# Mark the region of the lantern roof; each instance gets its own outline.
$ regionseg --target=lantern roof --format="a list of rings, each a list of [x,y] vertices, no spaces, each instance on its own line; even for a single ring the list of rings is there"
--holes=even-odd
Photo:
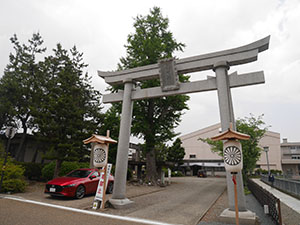
[[[84,144],[93,143],[107,144],[112,143],[118,143],[116,142],[118,141],[114,140],[108,136],[105,136],[93,134],[90,138],[83,140],[83,142]]]
[[[211,137],[211,140],[215,141],[222,140],[235,139],[242,140],[246,140],[250,139],[250,136],[246,134],[241,133],[233,130],[232,128],[232,124],[230,124],[230,129],[229,127],[227,131],[223,132],[220,134],[213,137]]]

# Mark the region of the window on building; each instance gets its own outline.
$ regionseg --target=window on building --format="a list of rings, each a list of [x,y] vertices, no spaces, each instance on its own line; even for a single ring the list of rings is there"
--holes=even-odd
[[[296,149],[296,146],[291,146],[290,149]]]
[[[196,158],[196,154],[191,154],[190,153],[189,158]]]
[[[297,150],[295,149],[291,149],[290,152],[293,153],[297,153]]]
[[[300,159],[300,155],[292,155],[292,159],[296,159],[296,160]]]

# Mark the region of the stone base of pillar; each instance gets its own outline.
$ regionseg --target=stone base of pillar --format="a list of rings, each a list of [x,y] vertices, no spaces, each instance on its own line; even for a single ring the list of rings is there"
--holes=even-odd
[[[254,212],[247,210],[248,211],[243,211],[239,212],[239,223],[245,225],[254,225],[259,224],[258,222],[258,218]],[[223,222],[235,224],[235,211],[229,210],[230,209],[225,209],[221,214],[219,218],[221,222]]]
[[[113,208],[117,209],[121,209],[130,207],[130,204],[131,206],[134,202],[126,198],[124,199],[110,199],[109,201]]]

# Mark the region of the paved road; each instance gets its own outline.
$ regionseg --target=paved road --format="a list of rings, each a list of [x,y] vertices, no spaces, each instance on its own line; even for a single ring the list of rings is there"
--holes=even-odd
[[[158,221],[175,224],[185,224],[187,225],[198,224],[200,219],[217,199],[222,194],[226,187],[226,182],[225,178],[208,178],[187,177],[173,178],[173,184],[164,191],[158,192],[132,199],[136,203],[133,207],[123,210],[118,211],[109,208],[108,213],[148,219],[154,219]]]
[[[66,209],[62,209],[36,204],[29,202],[18,201],[9,199],[0,199],[0,224],[3,225],[55,225],[63,224],[64,225],[94,225],[98,224],[105,225],[134,225],[143,224],[162,225],[166,225],[158,222],[142,220],[130,218],[111,216],[106,214],[77,209],[71,208],[67,208],[75,211],[71,211]]]
[[[133,206],[127,209],[118,210],[112,209],[105,210],[106,214],[116,215],[142,219],[159,221],[163,223],[182,224],[190,225],[198,223],[200,219],[226,188],[226,182],[224,178],[206,178],[185,177],[181,178],[173,178],[173,184],[164,190],[131,198],[134,202]],[[12,200],[0,198],[0,218],[1,224],[6,225],[30,224],[35,225],[41,224],[45,225],[60,224],[113,224],[147,224],[147,222],[135,222],[120,218],[115,219],[96,216],[83,213],[64,210],[50,207]],[[90,213],[96,213],[92,210],[88,211],[84,211]]]

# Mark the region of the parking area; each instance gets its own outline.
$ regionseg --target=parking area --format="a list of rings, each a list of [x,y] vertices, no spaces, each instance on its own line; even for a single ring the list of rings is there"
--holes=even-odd
[[[86,196],[82,199],[67,198],[61,197],[52,197],[48,194],[44,194],[45,183],[39,182],[31,182],[27,187],[25,193],[17,193],[12,196],[18,196],[30,200],[39,201],[48,203],[53,204],[81,209],[87,209],[91,208],[94,199],[94,195],[90,195]],[[137,185],[132,184],[128,183],[126,191],[128,198],[134,197],[138,197],[138,196],[152,193],[165,190],[164,188],[151,186]],[[107,197],[108,199],[112,196],[108,193]]]
[[[114,215],[138,218],[148,220],[154,220],[166,223],[177,224],[197,224],[209,209],[226,189],[226,182],[225,178],[216,178],[180,177],[172,178],[171,185],[166,187],[158,187],[143,185],[127,184],[126,196],[135,203],[128,208],[119,210],[108,208],[104,210],[97,210],[105,213]],[[94,196],[87,196],[82,199],[76,199],[57,197],[54,198],[44,194],[44,183],[37,183],[29,185],[26,193],[15,194],[12,196],[36,201],[91,211]],[[108,200],[112,195],[108,195]]]

